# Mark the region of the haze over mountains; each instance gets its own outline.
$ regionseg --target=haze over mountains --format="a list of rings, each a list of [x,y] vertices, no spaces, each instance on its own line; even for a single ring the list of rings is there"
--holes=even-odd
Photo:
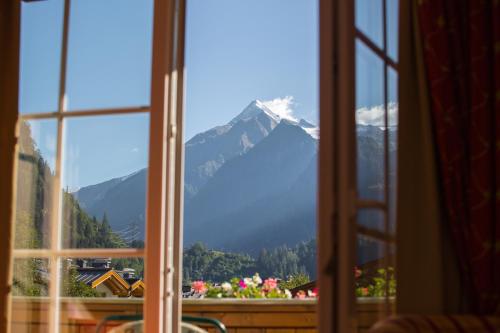
[[[256,99],[234,118],[227,123],[196,135],[185,144],[185,194],[184,245],[188,246],[199,240],[213,248],[253,254],[261,248],[270,248],[286,244],[292,246],[301,241],[315,238],[317,174],[318,128],[302,119],[298,120],[288,117],[281,117]],[[91,215],[99,217],[106,213],[112,229],[126,239],[144,239],[146,170],[144,169],[130,175],[80,189],[75,195],[82,207]],[[358,143],[358,158],[370,164],[366,171],[360,170],[360,188],[367,189],[366,195],[377,195],[383,183],[383,130],[378,127],[367,125],[358,125],[358,130],[364,133]]]

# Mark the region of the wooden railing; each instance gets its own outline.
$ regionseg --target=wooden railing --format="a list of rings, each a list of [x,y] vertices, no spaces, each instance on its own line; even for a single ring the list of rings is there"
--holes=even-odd
[[[217,318],[223,322],[231,333],[248,333],[252,332],[265,333],[296,333],[317,332],[316,300],[264,300],[205,299],[201,300],[183,300],[183,314],[187,315]],[[60,333],[94,333],[96,324],[109,315],[122,314],[134,315],[142,313],[142,299],[94,298],[62,298],[60,308],[61,320]],[[12,332],[18,333],[25,332],[39,333],[47,331],[48,309],[48,300],[44,298],[15,297],[13,301]],[[373,323],[386,314],[380,312],[382,300],[371,298],[359,300],[358,307],[358,332],[366,332]]]

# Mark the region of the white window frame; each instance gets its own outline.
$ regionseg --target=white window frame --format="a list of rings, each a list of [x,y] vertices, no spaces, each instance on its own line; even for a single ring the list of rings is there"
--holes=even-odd
[[[71,0],[64,0],[60,70],[58,100],[58,110],[51,112],[27,114],[19,114],[19,121],[50,119],[57,120],[57,133],[56,158],[54,174],[54,187],[52,193],[52,213],[50,233],[51,245],[46,249],[13,249],[12,258],[40,258],[49,260],[49,332],[59,333],[60,307],[61,259],[67,257],[77,257],[94,258],[100,257],[125,258],[137,257],[145,259],[146,285],[144,306],[145,332],[162,332],[169,333],[178,331],[181,316],[180,301],[181,279],[182,219],[182,133],[184,30],[184,16],[185,0],[154,0],[154,15],[152,49],[151,106],[66,111],[66,74]],[[61,185],[62,173],[64,120],[71,118],[111,115],[143,114],[150,113],[149,167],[147,185],[147,207],[146,240],[145,249],[65,249],[61,247],[62,227],[62,204]],[[11,220],[15,226],[16,217]]]

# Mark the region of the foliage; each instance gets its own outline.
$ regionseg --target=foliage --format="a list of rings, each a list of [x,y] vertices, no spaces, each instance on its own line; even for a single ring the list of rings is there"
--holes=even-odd
[[[375,274],[366,273],[359,269],[355,268],[356,276],[356,297],[383,297],[387,296],[392,297],[396,295],[396,281],[393,267],[388,267],[387,269],[381,268],[376,270]]]
[[[218,283],[229,280],[233,277],[238,276],[246,276],[251,274],[256,271],[261,272],[263,277],[277,277],[281,279],[288,279],[292,276],[297,276],[302,275],[316,277],[316,244],[315,239],[307,242],[301,242],[291,249],[285,245],[271,250],[262,249],[258,257],[254,258],[248,255],[244,254],[225,252],[208,249],[203,243],[195,243],[189,248],[184,250],[183,263],[183,285],[189,285],[192,281],[201,280]]]
[[[82,282],[77,281],[78,273],[74,267],[63,267],[63,275],[62,288],[61,292],[63,296],[70,297],[104,297],[105,295],[101,293],[89,286]]]
[[[47,270],[47,260],[29,258],[27,259],[15,259],[13,267],[13,296],[48,296],[48,282],[44,275]]]
[[[27,122],[20,122],[18,177],[17,209],[16,213],[15,248],[37,248],[46,247],[49,243],[51,213],[51,195],[54,184],[54,174],[49,165],[37,147],[32,135],[31,125]],[[90,217],[80,206],[74,195],[65,190],[62,195],[63,229],[64,247],[81,248],[119,248],[127,246],[126,242],[113,232],[105,214],[100,221],[95,217]],[[48,266],[46,261],[39,259],[17,259],[14,264],[13,285],[13,294],[21,296],[48,296]],[[85,284],[76,281],[76,272],[75,268],[66,267],[63,271],[63,286],[62,291],[64,295],[79,297],[92,297],[101,295]],[[144,271],[142,260],[130,259],[115,262],[123,266],[129,264],[140,274]],[[133,243],[139,247],[144,247],[143,242]]]
[[[286,281],[281,281],[279,284],[281,288],[286,289],[293,289],[297,287],[301,286],[309,282],[310,282],[310,280],[308,275],[303,273],[298,273],[300,274],[290,276]]]
[[[279,284],[277,279],[269,278],[263,281],[257,272],[253,277],[247,277],[242,279],[238,278],[231,279],[230,282],[225,282],[219,285],[208,282],[201,281],[196,281],[192,283],[192,291],[194,297],[203,298],[229,298],[252,299],[263,299],[276,298],[287,299],[292,298],[290,291],[281,287]]]
[[[189,285],[192,281],[203,280],[214,282],[219,282],[230,279],[232,277],[240,275],[246,275],[255,269],[255,260],[248,255],[231,253],[225,253],[220,251],[210,250],[202,243],[196,243],[184,251],[183,260],[183,278],[184,284]]]
[[[111,262],[111,267],[112,267],[117,270],[122,270],[125,268],[131,268],[135,270],[136,276],[136,277],[141,278],[145,277],[144,276],[144,260],[141,258],[113,258]]]

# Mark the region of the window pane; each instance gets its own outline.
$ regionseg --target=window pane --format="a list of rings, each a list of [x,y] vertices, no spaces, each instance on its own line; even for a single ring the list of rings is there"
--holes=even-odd
[[[398,59],[398,40],[399,18],[399,0],[386,0],[387,26],[387,47],[388,55],[393,59],[397,61]]]
[[[59,76],[62,30],[63,0],[49,0],[36,2],[21,2],[21,36],[20,59],[20,86],[19,107],[20,113],[30,113],[53,112],[58,110]]]
[[[60,290],[62,298],[60,302],[60,323],[61,331],[69,333],[90,332],[95,332],[97,324],[110,315],[142,315],[143,309],[143,299],[145,288],[144,281],[144,260],[140,258],[63,258],[60,263],[61,271]],[[109,332],[111,328],[123,324],[123,322],[111,321],[106,323],[104,328],[99,332]]]
[[[384,142],[385,130],[385,123],[384,118],[385,114],[384,99],[384,65],[381,59],[379,58],[361,42],[357,40],[356,47],[356,121],[357,144],[358,196],[365,199],[384,200],[385,173],[385,147]]]
[[[383,210],[375,209],[363,209],[358,211],[357,219],[357,223],[362,226],[368,228],[382,232],[385,232],[385,214]]]
[[[388,177],[389,193],[388,203],[389,205],[389,224],[392,232],[394,232],[396,227],[396,209],[397,201],[396,203],[397,177],[397,161],[398,143],[397,139],[398,131],[398,96],[397,91],[398,77],[397,72],[390,68],[388,70],[388,83],[389,89],[388,94],[389,98],[388,109],[388,122],[390,126],[388,134],[389,144],[389,173]]]
[[[52,194],[54,181],[57,128],[56,120],[35,120],[31,121],[20,121],[20,133],[17,178],[15,241],[15,248],[48,248],[50,244],[50,220],[52,216]]]
[[[68,55],[67,86],[68,110],[98,108],[144,106],[149,105],[150,93],[150,84],[152,37],[152,0],[77,0],[71,2],[71,13]]]
[[[395,303],[394,298],[396,294],[396,284],[394,266],[394,246],[390,245],[387,249],[385,243],[375,239],[362,235],[358,235],[358,256],[357,265],[354,270],[355,278],[355,291],[357,299],[358,327],[358,331],[368,330],[372,325],[380,319],[389,315],[395,311]]]
[[[383,50],[383,7],[382,0],[356,0],[355,7],[355,15],[356,27],[369,38],[378,46]]]
[[[47,332],[48,328],[49,306],[47,297],[49,293],[49,262],[47,259],[33,258],[14,259],[13,267],[12,304],[12,311],[11,318],[12,332],[20,333],[39,332]]]
[[[149,114],[136,114],[121,116],[104,116],[67,119],[64,124],[65,130],[63,165],[63,243],[63,247],[93,248],[143,247],[145,224],[146,181],[148,156],[149,122]]]

